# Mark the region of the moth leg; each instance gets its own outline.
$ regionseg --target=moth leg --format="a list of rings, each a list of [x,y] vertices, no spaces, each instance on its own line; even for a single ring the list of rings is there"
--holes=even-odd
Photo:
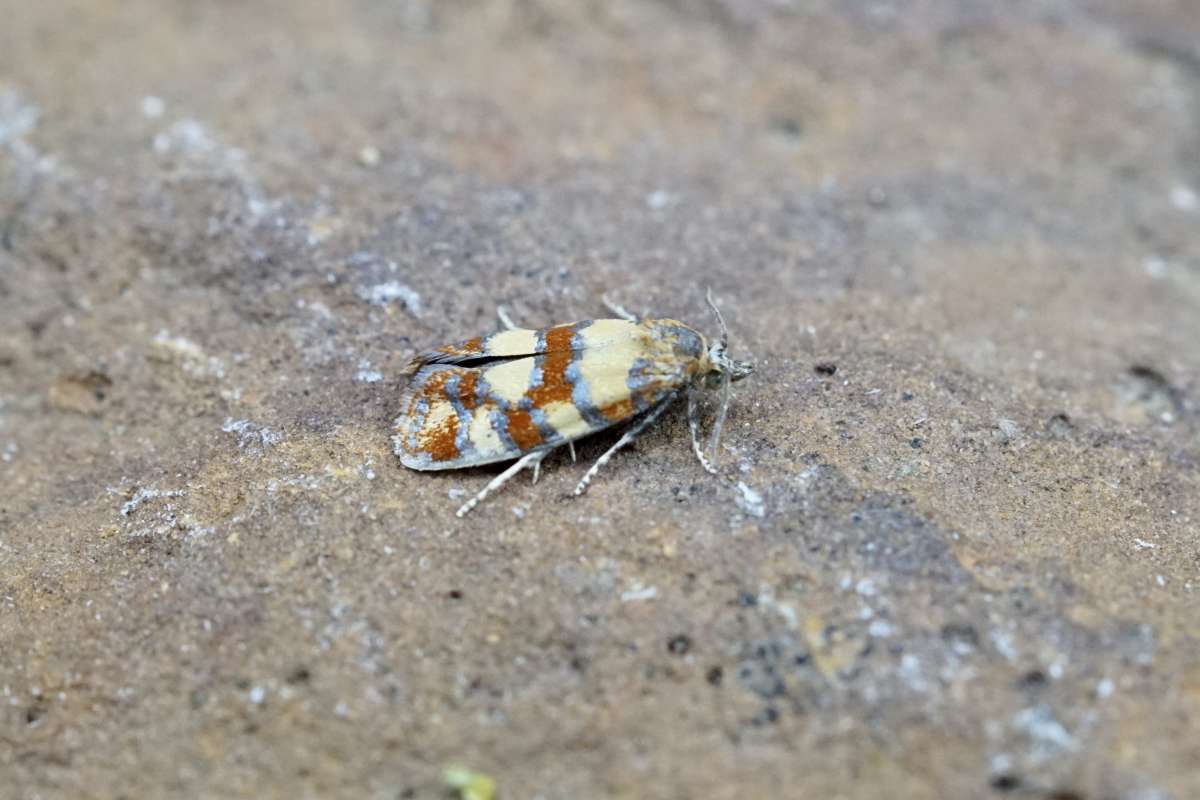
[[[540,461],[534,463],[533,470],[532,483],[536,485],[540,472]],[[576,455],[573,440],[569,440],[567,443],[572,459],[574,464],[576,460]]]
[[[551,450],[540,450],[528,453],[520,458],[511,466],[491,481],[473,498],[462,505],[456,512],[457,517],[462,518],[490,494],[497,490],[513,477],[531,464],[537,466]]]
[[[695,386],[690,386],[688,392],[688,403],[687,414],[692,446],[694,452],[704,469],[711,474],[719,474],[717,470],[704,454],[699,435],[699,418],[698,413],[699,409],[697,398],[699,393]]]
[[[626,431],[616,443],[600,456],[577,485],[574,491],[574,495],[579,496],[584,492],[592,479],[617,451],[632,442],[640,433],[660,416],[677,396],[677,393],[672,393],[661,401],[641,418],[633,427]]]
[[[506,308],[501,305],[497,305],[497,314],[501,322],[505,329],[512,330],[518,329],[519,326],[513,323],[507,312]]]
[[[613,301],[606,294],[601,297],[602,302],[606,308],[619,317],[627,321],[633,322],[637,322],[638,318],[633,314],[620,305]]]

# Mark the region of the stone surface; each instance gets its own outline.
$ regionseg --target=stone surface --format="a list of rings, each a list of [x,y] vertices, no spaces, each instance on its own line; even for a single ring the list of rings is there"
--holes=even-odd
[[[502,798],[1022,797],[1152,800],[1200,797],[1200,414],[1200,16],[1188,0],[898,3],[461,1],[196,3],[149,0],[3,3],[0,34],[0,795],[7,797],[445,797],[440,771],[451,763],[493,774]],[[716,479],[697,467],[678,411],[615,460],[582,499],[567,496],[586,466],[553,457],[537,486],[518,480],[463,522],[451,512],[496,469],[425,475],[404,470],[389,451],[403,363],[417,350],[494,329],[497,302],[530,326],[599,315],[605,291],[633,308],[713,327],[702,293],[711,284],[732,326],[735,356],[754,355],[761,369],[736,392]],[[585,462],[614,440],[610,432],[579,448]]]

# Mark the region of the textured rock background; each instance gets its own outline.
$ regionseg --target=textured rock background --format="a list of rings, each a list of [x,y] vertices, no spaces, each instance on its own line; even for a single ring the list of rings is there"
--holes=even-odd
[[[30,2],[0,1],[0,796],[17,798],[183,796],[440,798],[442,766],[457,762],[495,774],[503,797],[1023,797],[1152,800],[1200,797],[1200,414],[1200,14],[1190,0],[900,3],[499,0],[492,2]],[[615,460],[583,499],[567,498],[586,465],[553,458],[537,487],[521,479],[462,523],[451,512],[496,470],[421,475],[401,469],[388,448],[402,365],[416,350],[494,328],[497,301],[530,326],[598,315],[605,290],[634,308],[713,326],[702,300],[706,284],[723,300],[737,354],[757,357],[761,370],[737,392],[717,479],[703,474],[690,453],[680,412]],[[603,434],[580,448],[591,459],[614,439]]]

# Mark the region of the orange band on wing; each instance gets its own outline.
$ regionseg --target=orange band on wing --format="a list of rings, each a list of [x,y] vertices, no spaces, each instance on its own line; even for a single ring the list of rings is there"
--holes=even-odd
[[[516,445],[524,452],[542,443],[544,440],[540,431],[529,413],[523,409],[514,408],[506,412],[508,434]]]
[[[437,352],[452,355],[462,355],[466,356],[479,355],[483,355],[483,337],[476,337],[463,342],[438,348]]]
[[[547,329],[544,335],[545,351],[541,366],[541,383],[526,393],[535,408],[545,408],[553,402],[572,402],[573,385],[567,378],[567,371],[576,354],[571,350],[574,334],[574,326],[565,325]]]
[[[434,425],[427,425],[421,432],[419,441],[422,450],[434,461],[449,461],[459,457],[460,453],[457,443],[458,419],[456,414],[450,413]],[[419,392],[433,404],[445,397],[445,385],[453,372],[448,370],[434,373]]]
[[[601,414],[609,420],[614,422],[618,422],[628,418],[634,414],[634,406],[631,398],[626,398],[605,406],[599,409]]]

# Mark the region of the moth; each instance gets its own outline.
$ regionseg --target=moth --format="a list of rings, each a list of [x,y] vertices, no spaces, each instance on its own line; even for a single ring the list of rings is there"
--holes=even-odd
[[[720,338],[711,344],[697,329],[676,320],[638,318],[605,298],[604,303],[618,318],[594,319],[535,330],[517,328],[499,308],[506,330],[453,344],[416,356],[405,371],[411,378],[401,400],[401,412],[394,424],[394,450],[404,465],[415,470],[456,469],[516,460],[455,512],[460,518],[525,468],[532,468],[535,484],[544,458],[558,447],[567,445],[574,461],[574,440],[628,421],[634,423],[588,470],[573,491],[580,496],[605,463],[662,415],[673,402],[686,395],[692,447],[704,470],[715,475],[714,458],[730,400],[730,384],[752,374],[753,364],[728,357],[728,329],[710,290],[705,297],[720,326]],[[700,443],[698,394],[704,388],[720,390],[720,403],[706,455]]]

